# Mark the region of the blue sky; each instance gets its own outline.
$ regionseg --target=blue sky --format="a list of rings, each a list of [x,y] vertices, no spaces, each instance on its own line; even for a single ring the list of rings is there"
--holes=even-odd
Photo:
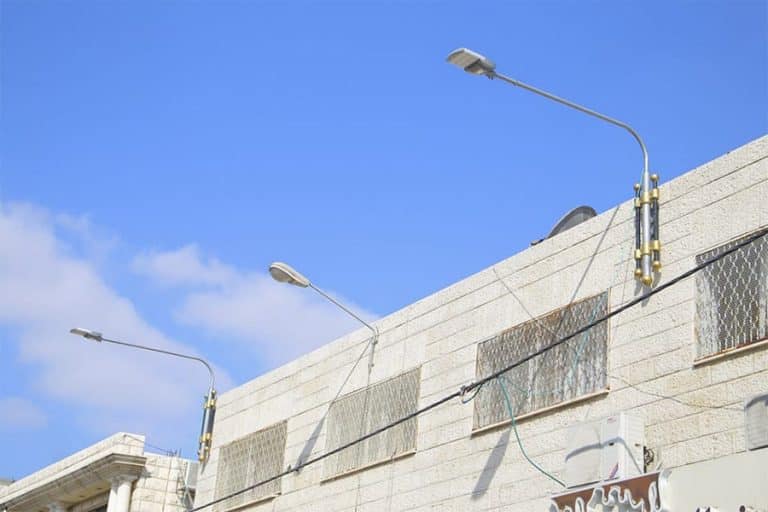
[[[272,283],[265,271],[271,260],[285,260],[369,318],[386,315],[521,250],[540,237],[571,207],[587,203],[601,212],[630,197],[642,164],[635,141],[621,130],[512,87],[464,74],[444,62],[449,51],[465,45],[494,58],[500,71],[628,122],[645,138],[653,170],[670,179],[766,133],[768,126],[768,15],[764,1],[678,2],[382,2],[5,1],[0,2],[0,353],[0,403],[5,417],[0,430],[10,442],[0,462],[0,476],[19,478],[118,430],[147,434],[149,443],[193,457],[206,375],[202,367],[110,346],[90,345],[65,333],[69,327],[82,324],[125,341],[151,344],[206,356],[216,365],[222,391],[358,327],[312,294]]]

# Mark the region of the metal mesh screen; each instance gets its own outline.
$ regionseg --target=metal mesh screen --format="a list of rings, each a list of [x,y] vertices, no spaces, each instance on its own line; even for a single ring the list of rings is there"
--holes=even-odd
[[[696,319],[697,355],[703,357],[736,347],[749,344],[768,337],[768,237],[762,237],[733,253],[714,263],[697,274],[696,279]],[[718,256],[746,238],[745,237],[696,256],[697,265]]]
[[[416,411],[418,405],[420,374],[420,367],[406,373],[370,386],[337,399],[331,404],[328,415],[326,446],[326,451],[330,451]],[[381,462],[396,456],[416,449],[417,419],[414,417],[396,426],[327,458],[324,464],[324,478],[328,479],[358,468]]]
[[[287,422],[283,421],[239,439],[221,448],[220,450],[215,489],[215,499],[228,495],[280,473],[283,469],[287,427]],[[269,483],[223,501],[214,505],[213,511],[222,511],[242,506],[261,498],[279,493],[281,488],[281,479]]]
[[[533,359],[503,374],[506,386],[515,415],[521,415],[606,388],[608,327],[608,322],[603,322],[584,333]],[[478,345],[476,373],[478,379],[490,375],[573,332],[594,320],[608,313],[609,304],[607,292],[580,301],[504,331]],[[474,429],[480,428],[507,420],[509,416],[503,394],[497,382],[493,381],[482,387],[474,401]]]

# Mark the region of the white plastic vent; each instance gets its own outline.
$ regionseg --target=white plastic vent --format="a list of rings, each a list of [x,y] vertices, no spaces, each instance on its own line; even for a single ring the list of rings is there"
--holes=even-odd
[[[565,461],[565,482],[568,487],[575,487],[595,482],[622,479],[638,475],[643,473],[644,424],[641,418],[621,413],[599,421],[577,425],[569,430],[567,440],[568,445]]]
[[[768,392],[749,398],[745,403],[745,429],[746,447],[750,450],[754,450],[768,446]]]
[[[197,487],[198,474],[199,466],[198,462],[187,461],[183,468],[183,487],[188,490],[195,491]]]

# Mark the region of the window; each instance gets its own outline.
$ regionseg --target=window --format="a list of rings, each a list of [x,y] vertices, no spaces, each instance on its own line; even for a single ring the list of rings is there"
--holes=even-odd
[[[283,469],[287,427],[287,422],[283,421],[244,437],[220,448],[215,489],[215,499],[231,494],[280,473]],[[214,505],[214,511],[223,511],[243,506],[258,500],[279,494],[281,487],[281,479],[276,480]]]
[[[696,321],[697,357],[701,358],[734,348],[750,344],[768,337],[768,237],[764,236],[705,268],[696,275]],[[696,263],[701,264],[714,258],[748,238],[744,237],[696,256]],[[765,228],[762,233],[768,232]]]
[[[341,397],[331,404],[328,415],[328,425],[326,437],[326,453],[416,411],[418,404],[420,377],[420,368],[415,369]],[[398,425],[335,454],[327,458],[324,465],[324,479],[329,479],[351,471],[391,459],[399,455],[412,452],[416,449],[417,419],[414,417]]]
[[[603,322],[583,333],[503,374],[504,385],[509,395],[513,411],[516,416],[528,413],[604,389],[607,385],[606,371],[608,332],[608,322]],[[488,376],[554,342],[608,313],[608,293],[603,293],[575,303],[504,331],[489,339],[478,344],[476,375],[478,379]],[[492,381],[482,387],[474,401],[474,415],[473,428],[478,429],[508,420],[509,414],[503,394],[498,382]]]

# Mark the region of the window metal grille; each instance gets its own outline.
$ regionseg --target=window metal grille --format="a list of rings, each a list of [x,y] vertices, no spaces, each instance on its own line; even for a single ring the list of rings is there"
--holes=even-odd
[[[506,386],[515,415],[522,415],[607,388],[607,362],[608,322],[603,322],[589,330],[503,374]],[[592,321],[607,314],[609,308],[608,293],[604,292],[505,330],[493,337],[478,344],[476,375],[478,379],[488,376],[575,331]],[[497,382],[491,381],[482,387],[474,401],[474,430],[508,420],[509,416],[503,394]]]
[[[403,374],[341,397],[332,403],[329,410],[326,443],[326,451],[330,451],[406,416],[417,409],[420,383],[420,367]],[[324,479],[329,479],[356,469],[379,463],[416,449],[417,419],[415,417],[327,458],[324,464]]]
[[[701,358],[726,350],[749,344],[768,337],[768,237],[762,237],[700,271],[696,276],[696,320],[697,356]],[[696,256],[696,264],[701,264],[718,256],[747,238],[747,236]]]
[[[287,421],[282,421],[230,443],[220,449],[215,490],[215,499],[228,495],[280,473],[283,469],[287,427]],[[281,489],[281,480],[277,479],[269,483],[223,501],[214,505],[213,511],[223,511],[243,506],[262,498],[278,494]]]

